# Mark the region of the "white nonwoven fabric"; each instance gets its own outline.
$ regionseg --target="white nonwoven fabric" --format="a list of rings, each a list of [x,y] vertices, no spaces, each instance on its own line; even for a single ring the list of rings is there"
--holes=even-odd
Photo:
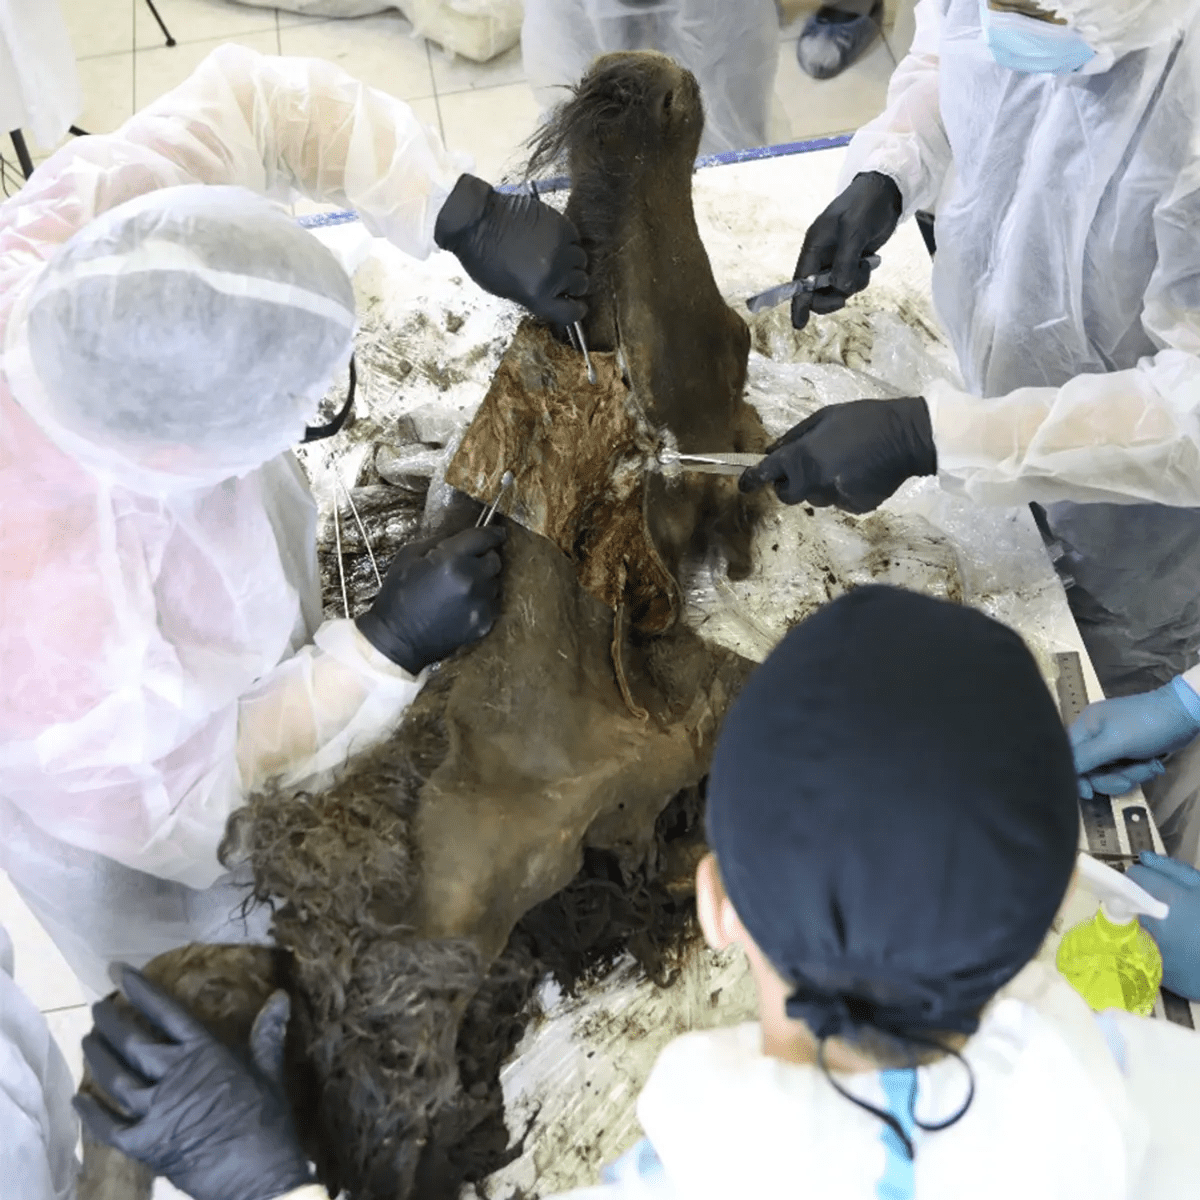
[[[17,879],[36,863],[37,898],[21,889],[35,911],[69,932],[107,920],[129,951],[185,941],[191,912],[213,916],[204,892],[224,875],[216,854],[228,815],[267,777],[303,778],[331,767],[392,729],[421,684],[375,651],[348,620],[321,623],[313,496],[292,455],[253,434],[262,465],[201,486],[164,485],[160,460],[145,479],[145,447],[131,430],[116,460],[82,462],[60,443],[109,446],[102,405],[130,401],[107,390],[129,364],[96,337],[86,351],[101,361],[94,374],[40,358],[54,338],[40,342],[20,314],[63,299],[51,261],[79,231],[101,267],[83,275],[112,297],[133,286],[148,329],[155,326],[154,291],[112,269],[121,231],[101,215],[150,192],[196,184],[242,187],[283,200],[293,191],[358,209],[367,228],[412,254],[429,255],[436,213],[466,165],[418,123],[409,107],[319,60],[274,59],[228,44],[213,52],[190,79],[113,133],[72,142],[43,164],[20,195],[0,208],[0,510],[0,801],[13,820],[29,823],[45,841],[17,862],[11,841],[0,844],[0,863]],[[348,345],[318,331],[351,320],[332,257],[289,224],[292,246],[309,270],[299,311],[317,316],[319,356],[285,318],[284,347],[298,362],[283,396],[243,393],[238,402],[288,412],[286,438],[296,438],[315,409],[302,380],[327,375]],[[212,292],[260,317],[295,281],[275,279],[253,242],[269,242],[266,209],[251,205],[251,243],[240,240],[237,219],[225,225],[229,246],[174,245],[160,280],[178,283],[208,254],[204,288],[191,294],[200,328],[210,328]],[[155,881],[153,900],[140,914],[130,871]],[[193,464],[223,460],[217,441],[184,448]],[[121,894],[123,911],[107,913],[105,896]],[[215,390],[210,403],[227,412],[230,397]],[[152,215],[157,205],[151,196],[134,209]],[[248,411],[246,428],[269,427]]]

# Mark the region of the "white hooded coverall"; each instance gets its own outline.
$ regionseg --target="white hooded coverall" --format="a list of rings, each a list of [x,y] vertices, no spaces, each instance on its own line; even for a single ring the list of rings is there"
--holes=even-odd
[[[54,426],[31,356],[26,308],[58,247],[126,201],[181,184],[236,185],[282,200],[292,192],[357,208],[367,228],[418,257],[431,253],[436,214],[466,165],[417,122],[410,108],[319,60],[267,58],[232,44],[215,49],[189,80],[108,135],[77,139],[41,166],[23,192],[0,207],[0,725],[0,863],[84,982],[97,992],[108,991],[107,966],[117,958],[141,965],[158,952],[191,940],[236,940],[256,933],[231,919],[246,891],[225,875],[216,855],[228,815],[271,775],[296,780],[330,768],[394,727],[421,683],[375,652],[349,620],[320,623],[313,496],[287,446],[300,438],[306,418],[297,407],[282,442],[244,462],[220,483],[202,452],[193,454],[194,487],[165,491],[144,464],[89,452],[84,440]],[[220,290],[277,296],[289,307],[297,289],[195,264],[232,247],[171,244],[185,226],[165,203],[162,236],[139,254],[160,254],[178,278],[194,270]],[[217,352],[184,329],[164,352],[197,362]],[[77,408],[122,399],[105,395],[98,368]],[[93,275],[120,275],[120,253],[83,267]],[[310,293],[296,302],[337,316],[337,304]],[[239,194],[229,188],[234,231]],[[313,379],[317,399],[330,378]],[[353,314],[345,315],[347,357]]]
[[[923,209],[936,212],[938,248],[933,271],[934,301],[958,357],[968,393],[937,383],[927,393],[942,485],[989,504],[1040,502],[1076,619],[1108,695],[1151,689],[1194,665],[1200,652],[1200,208],[1200,6],[1197,0],[1059,0],[1050,6],[1099,52],[1080,72],[1059,75],[1018,73],[997,65],[982,31],[980,0],[919,0],[914,46],[891,78],[886,112],[859,131],[849,147],[844,179],[875,170],[898,182],[906,216]],[[1181,794],[1169,801],[1160,787],[1155,808],[1165,833],[1191,859],[1199,852],[1195,835],[1183,839]]]

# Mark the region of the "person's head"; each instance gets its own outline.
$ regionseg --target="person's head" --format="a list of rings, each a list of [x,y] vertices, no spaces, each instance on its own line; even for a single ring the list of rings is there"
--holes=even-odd
[[[758,984],[765,1032],[798,1030],[824,1053],[826,1042],[857,1050],[862,1069],[922,1062],[924,1052],[975,1032],[986,1003],[1037,953],[1072,879],[1078,839],[1077,788],[1070,747],[1053,701],[1030,652],[1015,632],[972,609],[890,588],[866,587],[841,597],[792,630],[752,676],[725,719],[714,754],[708,790],[707,836],[714,855],[698,871],[698,908],[703,929],[713,945],[743,944]]]
[[[1200,9],[1199,0],[984,0],[988,12],[1029,17],[1052,25],[1065,26],[1084,41],[1096,54],[1095,62],[1090,65],[1089,71],[1107,70],[1115,60],[1128,52],[1172,41]]]
[[[250,471],[300,441],[334,375],[349,359],[355,320],[351,282],[334,256],[274,203],[241,188],[185,186],[151,192],[105,213],[71,237],[53,256],[26,298],[23,320],[11,322],[4,363],[18,399],[62,447],[90,468],[129,486],[168,491],[206,485]]]

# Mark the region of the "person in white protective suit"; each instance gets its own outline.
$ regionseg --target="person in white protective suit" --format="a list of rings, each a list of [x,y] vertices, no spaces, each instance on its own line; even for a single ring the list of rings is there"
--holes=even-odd
[[[14,983],[13,946],[6,930],[0,925],[0,1175],[6,1195],[26,1200],[74,1200],[78,1163],[75,1152],[79,1131],[78,1122],[71,1104],[75,1088],[66,1063],[42,1015]]]
[[[742,949],[758,992],[759,1021],[686,1033],[662,1051],[636,1106],[646,1138],[607,1172],[607,1183],[568,1194],[572,1200],[763,1200],[794,1196],[855,1200],[1177,1200],[1196,1196],[1200,1173],[1200,1034],[1176,1025],[1115,1010],[1097,1015],[1038,952],[1071,883],[1078,843],[1078,810],[1071,754],[1059,715],[1032,655],[1014,632],[973,609],[895,589],[868,587],[843,596],[791,631],[749,680],[723,722],[710,776],[706,822],[710,853],[697,868],[697,916],[710,946]],[[121,987],[144,1021],[104,1000],[82,1047],[99,1092],[75,1102],[90,1134],[140,1160],[198,1200],[324,1200],[294,1133],[278,1074],[288,997],[276,992],[255,1023],[252,1069],[137,972],[126,970]]]
[[[628,50],[654,50],[667,54],[696,75],[702,95],[706,119],[700,149],[705,154],[762,146],[769,142],[769,117],[779,50],[778,16],[774,0],[609,0],[526,0],[521,39],[524,70],[544,114],[568,97],[568,89],[578,81],[599,54]]]
[[[884,245],[900,220],[920,210],[936,211],[935,305],[958,357],[966,391],[939,381],[920,398],[831,406],[789,432],[763,465],[743,477],[747,489],[772,481],[784,502],[832,503],[861,513],[880,503],[911,475],[936,475],[946,488],[989,504],[1033,503],[1105,692],[1118,696],[1151,690],[1195,665],[1200,649],[1200,169],[1200,1],[1177,0],[919,0],[913,48],[892,77],[885,112],[858,132],[848,150],[841,193],[810,227],[796,266],[798,277],[831,269],[830,287],[795,298],[793,324],[836,310],[870,281],[865,257]],[[1200,820],[1193,820],[1200,759],[1182,754],[1152,790],[1156,815],[1172,852],[1200,862]]]
[[[262,934],[233,913],[247,893],[216,857],[228,816],[267,778],[315,779],[391,730],[422,684],[425,666],[486,633],[498,608],[501,530],[476,530],[402,550],[368,614],[321,623],[313,496],[289,448],[301,440],[332,377],[348,363],[355,320],[352,284],[333,256],[274,202],[292,192],[355,206],[367,228],[418,257],[449,247],[477,281],[562,323],[584,315],[585,258],[569,220],[530,197],[503,197],[473,175],[399,102],[319,60],[269,58],[230,44],[213,52],[189,80],[109,135],[80,139],[56,153],[0,215],[0,863],[86,985],[108,991],[107,965],[118,958],[138,963],[187,940],[237,940]]]

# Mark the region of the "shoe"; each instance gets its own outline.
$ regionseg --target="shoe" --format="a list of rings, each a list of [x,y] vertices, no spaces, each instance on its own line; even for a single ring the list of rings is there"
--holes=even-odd
[[[834,78],[860,57],[881,34],[883,15],[883,0],[874,0],[868,13],[864,15],[846,12],[831,6],[823,6],[806,21],[797,43],[796,53],[800,68],[816,80]]]

